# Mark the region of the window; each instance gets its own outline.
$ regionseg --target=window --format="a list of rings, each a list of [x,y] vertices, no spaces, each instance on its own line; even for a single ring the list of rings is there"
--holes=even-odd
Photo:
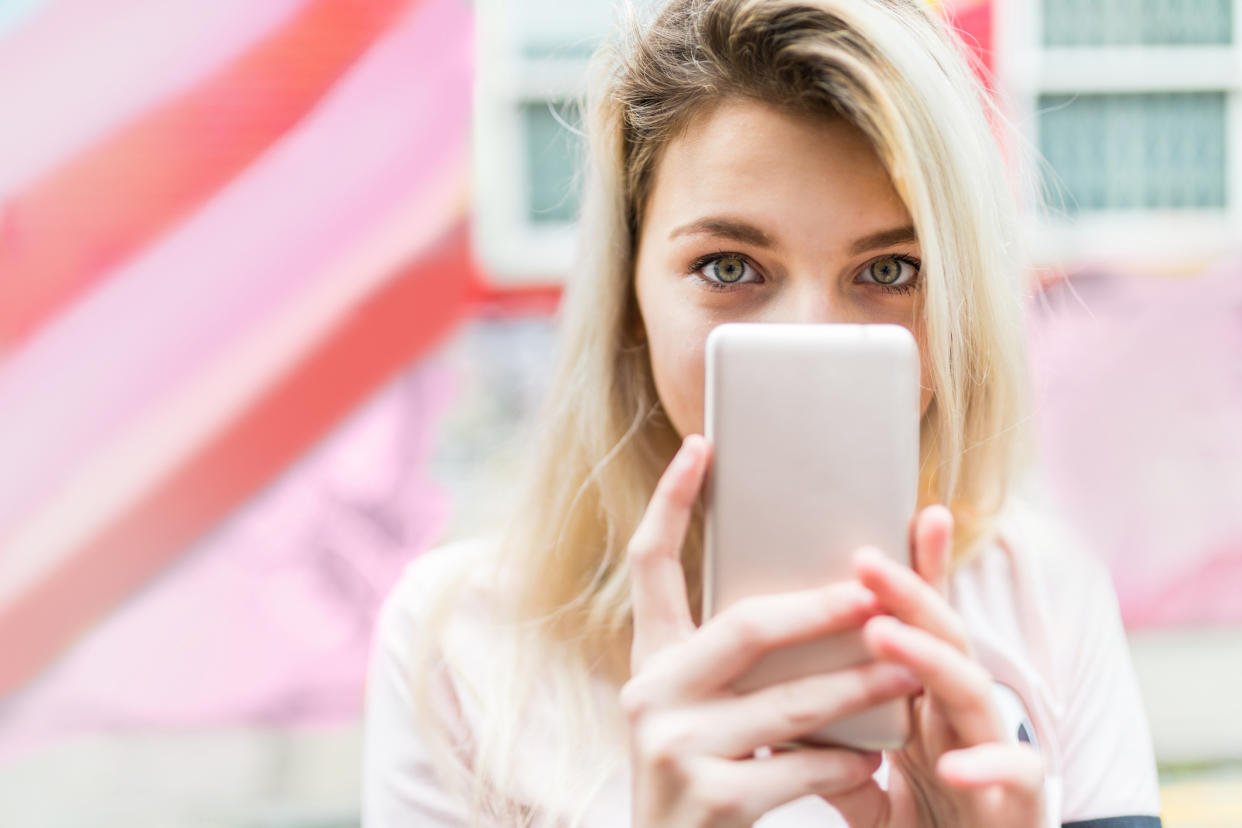
[[[1051,190],[1054,216],[1027,218],[1037,256],[1062,260],[1123,257],[1173,265],[1205,258],[1242,241],[1242,39],[1239,35],[1240,0],[1040,0],[1029,5],[993,0],[997,30],[996,64],[998,87],[1007,93],[1013,116],[1048,163],[1042,182]]]
[[[1232,0],[1107,0],[1084,3],[1080,0],[1042,0],[1042,42],[1045,47],[1153,46],[1160,45],[1227,45],[1232,42]]]
[[[1039,97],[1039,148],[1067,188],[1065,208],[1070,211],[1143,210],[1226,207],[1226,95],[1222,92],[1182,92],[1130,93],[1044,94]]]
[[[581,146],[576,100],[581,91],[590,55],[614,23],[613,0],[477,0],[476,77],[473,164],[474,178],[473,215],[476,252],[491,278],[502,285],[561,281],[571,262],[580,183],[577,167]]]
[[[991,0],[996,28],[994,39],[997,85],[1008,97],[1012,116],[1048,161],[1055,213],[1052,217],[1029,216],[1027,226],[1037,255],[1054,259],[1140,257],[1149,262],[1197,260],[1242,238],[1242,0]],[[558,281],[571,265],[579,182],[575,165],[580,149],[575,106],[591,52],[614,23],[614,0],[477,0],[477,67],[473,205],[476,248],[491,277],[503,284]]]

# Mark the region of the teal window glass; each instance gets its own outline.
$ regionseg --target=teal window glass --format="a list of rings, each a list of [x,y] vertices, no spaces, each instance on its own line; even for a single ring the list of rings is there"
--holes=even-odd
[[[1052,184],[1052,191],[1063,195],[1067,211],[1202,208],[1224,208],[1226,200],[1226,94],[1222,92],[1126,94],[1044,95],[1039,98],[1039,147],[1060,182]]]
[[[524,134],[529,187],[526,202],[528,218],[534,223],[539,224],[572,222],[576,218],[578,206],[578,183],[575,172],[581,144],[579,136],[563,125],[562,121],[579,130],[580,120],[575,104],[540,101],[523,103],[521,107],[521,122]]]
[[[610,0],[521,0],[508,5],[505,27],[517,48],[518,53],[528,59],[553,59],[586,58],[610,30],[620,14],[619,4]]]
[[[1042,0],[1044,45],[1056,47],[1148,45],[1225,45],[1232,42],[1232,0]]]
[[[536,60],[547,59],[571,59],[588,60],[598,47],[600,42],[599,38],[584,38],[572,42],[538,39],[523,42],[521,46],[521,53],[524,58]]]

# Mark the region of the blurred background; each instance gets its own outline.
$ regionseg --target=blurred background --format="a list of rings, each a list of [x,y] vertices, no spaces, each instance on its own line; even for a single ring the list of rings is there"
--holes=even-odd
[[[363,679],[375,610],[405,564],[430,545],[489,521],[549,369],[554,313],[573,248],[576,95],[587,56],[613,20],[613,0],[264,0],[0,0],[0,826],[357,826]],[[1242,826],[1242,0],[945,0],[938,10],[954,20],[1020,137],[1048,159],[1042,178],[1020,184],[1027,205],[1042,184],[1061,193],[1053,212],[1027,211],[1023,228],[1032,249],[1029,318],[1043,468],[1056,500],[1113,571],[1156,741],[1168,826]]]

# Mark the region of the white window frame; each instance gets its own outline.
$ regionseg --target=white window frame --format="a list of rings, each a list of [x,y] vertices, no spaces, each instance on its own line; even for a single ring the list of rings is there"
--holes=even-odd
[[[1086,211],[1062,217],[1026,212],[1023,229],[1037,265],[1070,265],[1099,262],[1164,270],[1190,269],[1223,255],[1242,253],[1242,0],[1233,0],[1231,46],[1043,47],[1042,8],[1040,1],[992,0],[996,87],[1004,97],[1006,111],[1027,146],[1038,147],[1038,100],[1041,94],[1074,93],[1179,92],[1187,91],[1224,92],[1226,97],[1226,205],[1225,209],[1118,211]],[[1020,197],[1025,205],[1037,203],[1038,175],[1032,175]]]
[[[508,0],[476,0],[476,68],[472,149],[473,185],[471,210],[475,253],[490,279],[501,288],[561,283],[570,267],[577,233],[577,222],[533,222],[528,215],[529,173],[521,112],[524,104],[578,100],[585,80],[589,57],[534,57],[523,54],[511,22],[520,4]],[[582,32],[583,39],[603,35],[607,32]]]

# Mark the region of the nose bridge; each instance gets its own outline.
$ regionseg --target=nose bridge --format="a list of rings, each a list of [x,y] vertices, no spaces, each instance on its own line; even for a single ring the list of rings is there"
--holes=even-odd
[[[847,321],[843,298],[835,288],[834,281],[821,274],[802,274],[802,278],[793,279],[793,290],[789,291],[789,306],[785,312],[790,317],[787,321],[805,323],[830,323]]]

